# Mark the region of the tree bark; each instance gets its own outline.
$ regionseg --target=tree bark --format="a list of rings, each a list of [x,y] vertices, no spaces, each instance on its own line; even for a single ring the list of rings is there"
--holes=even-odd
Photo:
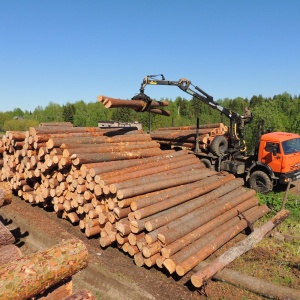
[[[7,263],[14,261],[22,256],[22,254],[19,248],[16,246],[12,244],[8,245],[4,245],[0,247],[0,266],[1,266]]]
[[[84,290],[80,290],[65,298],[62,300],[92,300],[96,299],[92,294],[90,291],[83,289]]]
[[[13,244],[15,242],[15,238],[9,230],[0,222],[0,246],[4,245]]]
[[[73,239],[64,242],[49,249],[21,258],[14,262],[9,263],[0,267],[0,298],[8,300],[11,299],[28,299],[42,292],[47,288],[73,275],[87,266],[88,262],[88,253],[87,249],[82,241]]]

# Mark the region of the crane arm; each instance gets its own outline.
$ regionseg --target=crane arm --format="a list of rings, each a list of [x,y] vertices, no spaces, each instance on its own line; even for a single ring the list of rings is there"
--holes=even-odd
[[[213,108],[219,111],[235,123],[239,123],[242,117],[239,114],[221,106],[218,103],[214,102],[213,97],[208,94],[200,88],[198,86],[194,86],[189,80],[185,78],[181,78],[181,79],[177,81],[173,81],[165,80],[164,76],[162,74],[158,75],[149,75],[144,78],[141,85],[139,97],[143,97],[144,99],[147,97],[144,92],[146,85],[167,85],[176,86],[193,97],[207,104]],[[161,76],[161,79],[157,79],[156,76]]]

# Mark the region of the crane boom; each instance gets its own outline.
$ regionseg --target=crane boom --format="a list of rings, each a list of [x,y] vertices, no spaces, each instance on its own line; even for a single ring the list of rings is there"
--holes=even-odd
[[[232,120],[236,123],[238,123],[242,117],[241,115],[228,109],[223,107],[214,101],[212,96],[208,94],[200,88],[198,86],[194,86],[191,81],[185,78],[181,78],[181,79],[177,81],[173,81],[165,80],[164,76],[162,74],[158,75],[149,75],[144,78],[140,90],[140,95],[145,95],[144,90],[147,85],[167,85],[176,86],[193,97],[200,100],[215,109],[219,111],[231,120]],[[157,76],[162,76],[162,79],[156,79]],[[194,89],[194,90],[190,87],[191,85]]]

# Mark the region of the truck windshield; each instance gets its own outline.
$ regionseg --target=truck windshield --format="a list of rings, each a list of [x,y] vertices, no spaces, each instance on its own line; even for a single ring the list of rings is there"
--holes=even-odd
[[[290,154],[300,152],[300,138],[297,138],[293,139],[282,142],[282,146],[285,154]]]

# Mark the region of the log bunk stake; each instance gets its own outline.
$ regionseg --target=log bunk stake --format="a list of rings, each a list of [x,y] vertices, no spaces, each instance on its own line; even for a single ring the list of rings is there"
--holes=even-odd
[[[182,277],[234,237],[267,213],[269,209],[264,205],[260,206],[254,190],[243,188],[243,181],[225,172],[218,172],[206,169],[203,163],[188,151],[161,150],[159,145],[150,135],[140,131],[78,127],[45,126],[32,128],[18,138],[18,144],[6,134],[2,141],[3,161],[1,179],[8,181],[13,192],[28,203],[36,203],[44,207],[50,207],[56,212],[58,217],[63,218],[76,225],[89,237],[98,238],[100,246],[104,248],[114,244],[122,251],[129,254],[137,265],[156,266]],[[226,126],[219,124],[211,124],[199,130],[201,135],[224,132]],[[170,134],[177,134],[179,130],[189,132],[191,127],[170,129]],[[161,128],[157,133],[167,131]]]

